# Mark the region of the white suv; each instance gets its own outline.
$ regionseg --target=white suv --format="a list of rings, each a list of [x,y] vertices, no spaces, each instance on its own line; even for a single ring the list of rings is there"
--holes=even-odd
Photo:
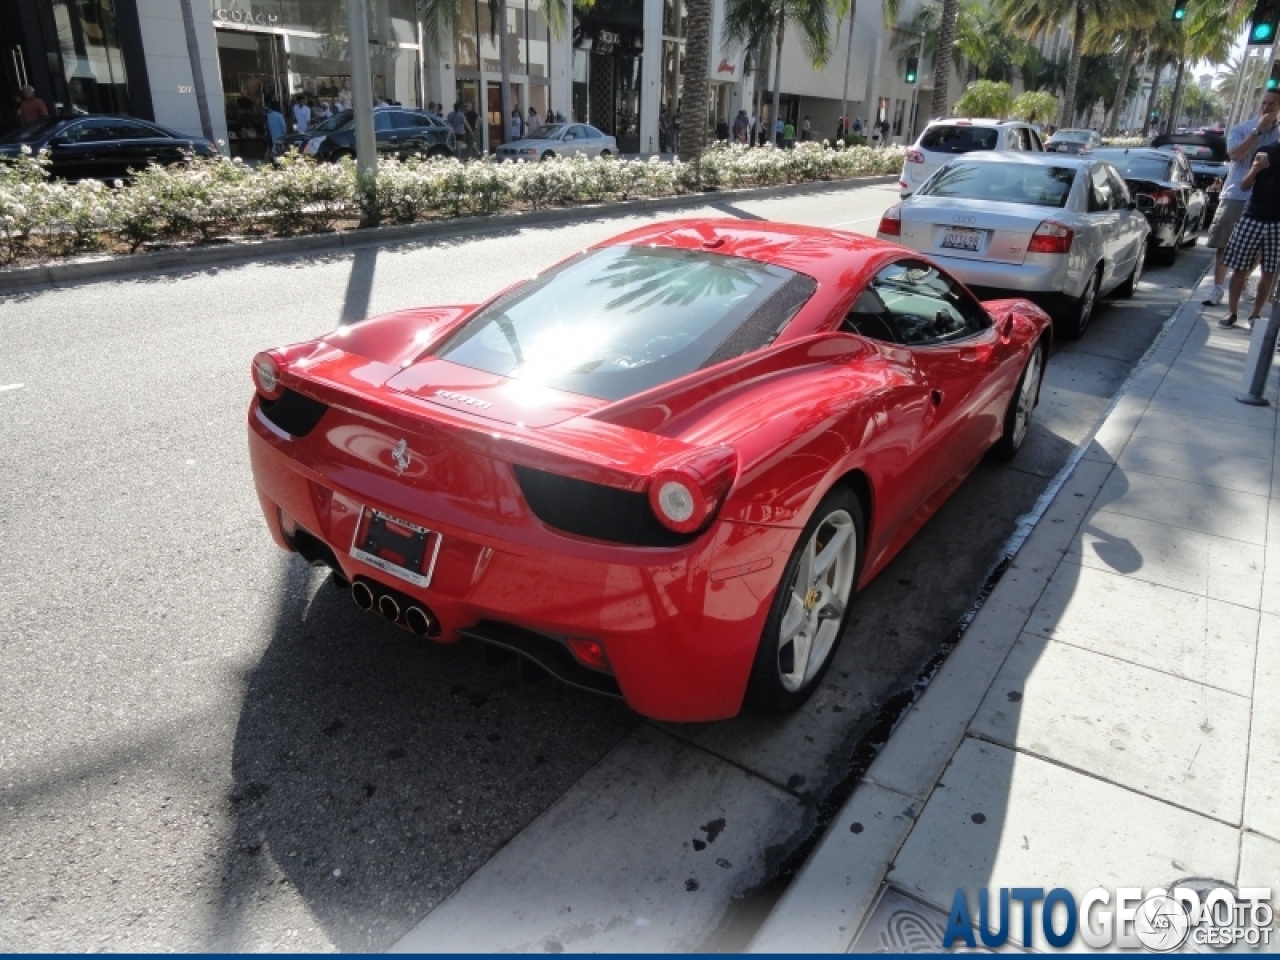
[[[908,149],[899,183],[900,193],[903,198],[908,197],[938,169],[957,155],[975,151],[1027,151],[1044,152],[1044,147],[1036,127],[1023,122],[982,119],[949,119],[934,121],[927,126],[914,146]]]

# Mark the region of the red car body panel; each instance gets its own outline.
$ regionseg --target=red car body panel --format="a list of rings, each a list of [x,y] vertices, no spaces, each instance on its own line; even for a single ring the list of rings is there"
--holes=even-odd
[[[615,402],[544,388],[512,388],[514,381],[432,356],[432,350],[479,307],[408,310],[359,323],[316,341],[274,351],[285,387],[329,406],[313,432],[293,438],[264,417],[256,396],[249,413],[250,460],[265,518],[278,544],[290,550],[280,514],[330,547],[346,579],[365,578],[418,598],[437,616],[445,643],[481,620],[510,624],[559,640],[582,638],[599,642],[625,701],[641,714],[672,721],[714,720],[739,713],[758,642],[787,560],[814,507],[837,482],[857,483],[868,515],[859,587],[872,579],[957,486],[1001,433],[1010,397],[1033,346],[1048,334],[1048,316],[1024,300],[985,303],[995,322],[984,334],[959,343],[914,350],[871,341],[838,329],[854,300],[874,275],[893,260],[922,258],[889,243],[835,231],[737,221],[685,221],[642,228],[603,244],[684,247],[777,264],[815,279],[818,288],[771,345]],[[642,494],[658,471],[700,450],[728,446],[737,455],[737,475],[716,516],[696,539],[673,547],[641,547],[592,539],[552,528],[534,516],[515,473],[517,466]],[[435,569],[426,588],[399,582],[351,555],[358,517],[367,506],[439,534]],[[393,451],[402,441],[413,455],[400,473]]]

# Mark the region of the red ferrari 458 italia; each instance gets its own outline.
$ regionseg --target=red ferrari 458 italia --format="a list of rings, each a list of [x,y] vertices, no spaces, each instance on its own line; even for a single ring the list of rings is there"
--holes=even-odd
[[[777,713],[798,707],[818,685],[833,657],[855,592],[879,572],[990,449],[1009,457],[1022,445],[1038,395],[1051,332],[1048,315],[1024,299],[981,302],[917,252],[842,231],[732,220],[690,220],[650,225],[600,244],[480,305],[411,309],[351,324],[319,339],[260,353],[251,366],[256,389],[248,417],[252,468],[265,519],[278,545],[332,571],[360,606],[440,643],[473,639],[515,650],[571,684],[622,698],[639,713],[673,722],[730,718],[745,706]]]

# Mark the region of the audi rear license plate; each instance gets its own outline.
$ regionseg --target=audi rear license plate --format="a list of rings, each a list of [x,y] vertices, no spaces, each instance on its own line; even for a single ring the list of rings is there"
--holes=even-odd
[[[353,558],[375,567],[392,576],[424,588],[430,583],[441,541],[441,534],[367,507],[362,507],[350,551]]]
[[[962,228],[948,228],[944,232],[941,244],[942,249],[956,249],[971,252],[977,252],[981,249],[982,241],[982,235],[980,231]]]

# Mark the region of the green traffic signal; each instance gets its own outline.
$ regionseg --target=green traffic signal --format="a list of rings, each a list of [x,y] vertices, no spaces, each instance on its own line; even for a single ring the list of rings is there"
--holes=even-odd
[[[1176,22],[1181,22],[1186,18],[1187,12],[1187,0],[1174,0],[1173,19]]]
[[[1255,0],[1254,6],[1249,19],[1249,28],[1247,44],[1252,45],[1272,45],[1276,40],[1277,28],[1280,27],[1280,0]]]
[[[1251,41],[1257,43],[1268,41],[1272,36],[1273,32],[1273,28],[1270,23],[1264,22],[1255,24],[1251,36]]]
[[[905,82],[909,84],[915,84],[917,80],[918,66],[918,58],[914,57],[909,57],[906,63]]]

